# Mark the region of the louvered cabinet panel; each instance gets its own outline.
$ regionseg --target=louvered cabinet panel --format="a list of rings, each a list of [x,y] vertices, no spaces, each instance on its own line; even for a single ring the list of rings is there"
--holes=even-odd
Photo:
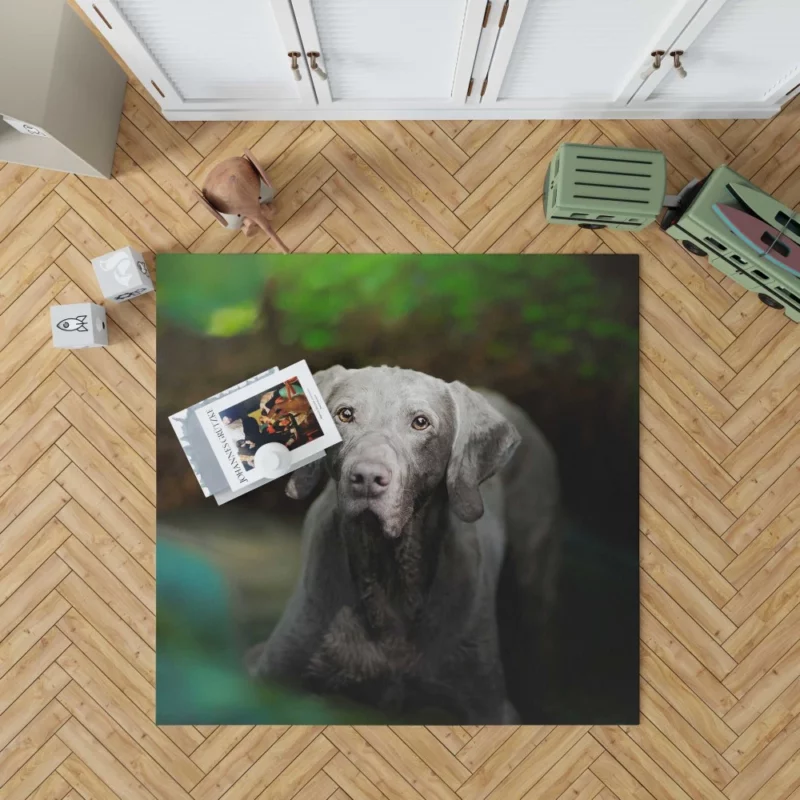
[[[343,105],[376,104],[386,107],[406,103],[447,105],[457,96],[459,102],[463,102],[486,0],[325,0],[291,0],[306,55],[310,52],[320,52],[319,62],[327,77],[324,81],[318,73],[312,77],[319,102]]]
[[[800,0],[727,0],[694,40],[682,46],[685,51],[682,59],[687,75],[683,80],[671,69],[649,97],[650,102],[670,102],[721,101],[752,102],[764,101],[775,95],[784,94],[800,81]]]
[[[114,0],[77,0],[147,88],[167,107],[199,105],[211,107],[218,102],[241,102],[243,108],[266,103],[290,106],[306,101],[315,102],[309,78],[305,74],[305,86],[292,74],[288,52],[300,50],[289,0]]]
[[[296,96],[287,56],[270,4],[262,0],[192,0],[191,4],[182,0],[116,0],[117,6],[179,92],[185,99],[216,98],[239,99],[265,97],[277,99],[290,99]]]
[[[693,3],[677,0],[603,0],[599,2],[588,0],[528,0],[504,73],[498,76],[493,62],[488,81],[501,81],[496,93],[497,99],[514,101],[539,100],[610,102],[620,95],[631,75],[644,66],[662,31],[668,29]],[[499,45],[508,34],[504,30]]]

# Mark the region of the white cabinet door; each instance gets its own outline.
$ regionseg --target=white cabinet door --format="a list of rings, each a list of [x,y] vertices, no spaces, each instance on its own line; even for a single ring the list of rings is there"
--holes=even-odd
[[[288,0],[126,0],[76,0],[142,82],[165,109],[187,111],[196,109],[213,113],[218,110],[315,107],[316,101],[304,60],[299,58],[297,72],[292,72],[290,52],[300,53],[301,46]]]
[[[316,64],[328,76],[325,80],[317,71],[312,77],[320,107],[363,110],[367,115],[370,109],[443,109],[464,104],[487,0],[291,0],[307,61],[317,52]]]
[[[605,108],[626,103],[642,83],[641,74],[652,60],[650,53],[673,41],[702,4],[702,0],[510,0],[506,23],[500,32],[487,78],[487,84],[482,103],[512,108],[545,108],[550,110],[578,105]]]
[[[800,80],[800,0],[709,0],[699,16],[670,46],[670,51],[683,51],[681,61],[686,73],[683,79],[673,67],[661,70],[635,96],[633,104],[672,105],[695,109],[701,118],[714,103],[771,104],[781,103],[795,91]]]

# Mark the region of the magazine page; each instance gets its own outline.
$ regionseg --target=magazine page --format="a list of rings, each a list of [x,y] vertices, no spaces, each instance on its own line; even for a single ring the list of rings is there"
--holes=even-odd
[[[246,386],[250,386],[279,371],[277,367],[273,367],[261,373],[200,401],[170,416],[169,420],[174,430],[202,490],[206,497],[212,496],[219,491],[228,490],[228,482],[212,450],[211,445],[194,411],[199,408],[213,401],[227,396]]]
[[[213,495],[218,505],[222,505],[268,483],[272,482],[275,478],[263,478],[237,490],[225,489]],[[293,464],[291,469],[294,470],[325,457],[324,451],[312,455],[300,461]]]
[[[231,490],[235,492],[267,478],[275,478],[275,474],[267,475],[259,465],[256,453],[263,445],[283,445],[291,455],[282,474],[290,472],[310,457],[341,441],[337,428],[304,360],[200,407],[195,412]]]

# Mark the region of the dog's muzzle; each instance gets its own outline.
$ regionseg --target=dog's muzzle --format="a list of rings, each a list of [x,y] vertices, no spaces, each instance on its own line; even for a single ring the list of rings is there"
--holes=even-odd
[[[352,496],[359,498],[377,498],[387,490],[392,480],[392,470],[383,463],[365,460],[354,463],[349,469],[346,477],[349,483],[349,490]]]
[[[403,514],[403,476],[398,456],[395,450],[381,433],[365,434],[349,448],[342,462],[339,483],[340,502],[345,514],[356,515],[369,511],[380,521],[387,535],[395,536]]]

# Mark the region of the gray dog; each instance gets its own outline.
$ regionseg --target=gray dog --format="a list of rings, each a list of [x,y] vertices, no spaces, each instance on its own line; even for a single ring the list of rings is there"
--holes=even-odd
[[[545,439],[522,411],[494,393],[473,391],[460,382],[448,383],[420,372],[388,367],[349,370],[336,366],[314,376],[344,440],[329,451],[326,458],[291,474],[286,493],[293,498],[307,497],[327,469],[330,479],[307,513],[304,528],[302,575],[279,623],[267,642],[254,648],[247,658],[251,674],[294,684],[314,693],[342,695],[394,714],[442,708],[467,725],[513,723],[518,716],[507,698],[494,603],[503,559],[509,547],[515,579],[533,605],[544,608],[552,589],[558,493],[555,459]]]

